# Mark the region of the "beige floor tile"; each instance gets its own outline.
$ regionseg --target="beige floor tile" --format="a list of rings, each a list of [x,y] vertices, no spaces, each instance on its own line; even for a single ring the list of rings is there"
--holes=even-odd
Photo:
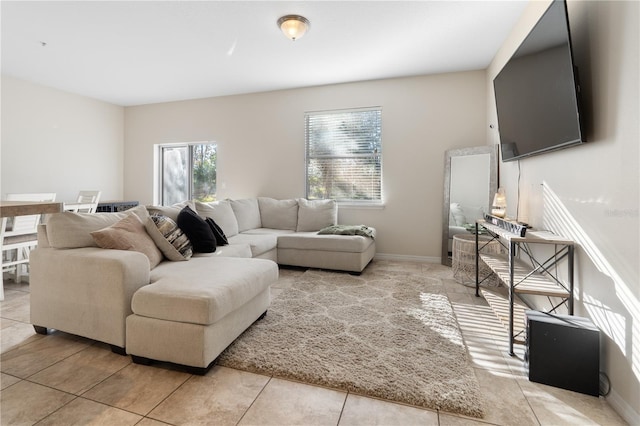
[[[137,409],[139,414],[126,413],[125,417],[138,418],[147,409],[173,424],[198,423],[189,420],[208,404],[219,403],[229,409],[228,400],[240,395],[243,402],[232,400],[236,407],[246,406],[251,392],[242,389],[254,389],[229,372],[215,367],[206,377],[192,376],[162,368],[130,365],[130,358],[116,356],[103,344],[57,332],[49,336],[37,335],[26,319],[29,306],[29,285],[5,281],[5,300],[0,303],[0,331],[2,357],[0,382],[2,411],[1,424],[31,424],[52,413],[47,421],[58,424],[66,424],[59,415],[90,412],[100,406],[94,417],[95,423],[112,424],[106,413],[123,413],[118,408],[130,411]],[[597,424],[616,425],[624,423],[605,400],[527,381],[522,359],[524,349],[523,345],[515,345],[516,357],[509,356],[507,332],[481,297],[474,297],[475,289],[460,285],[454,280],[451,268],[434,264],[386,261],[373,261],[364,272],[419,271],[442,282],[443,289],[449,296],[488,408],[485,419],[473,419],[442,412],[438,414],[440,425],[526,425]],[[375,423],[389,424],[398,419],[405,419],[406,411],[432,412],[316,387],[272,378],[245,413],[240,424],[337,424],[339,417],[342,424]],[[127,366],[105,379],[76,401],[73,395],[30,382],[35,379],[61,389],[86,389],[83,376],[70,378],[64,375],[93,376],[87,383],[94,382],[112,367],[111,360],[126,360]],[[276,295],[292,285],[305,270],[281,268],[279,280],[273,288]],[[144,426],[167,425],[159,419],[143,418],[137,425]],[[88,364],[89,359],[100,354],[105,358],[96,362],[96,372]],[[172,410],[188,412],[181,417],[167,414]],[[182,405],[190,406],[192,400],[199,401],[196,408],[185,410]],[[113,407],[102,412],[103,407],[98,401]],[[237,372],[242,377],[254,377],[249,373]],[[213,379],[218,380],[218,385],[210,386]],[[85,417],[79,423],[91,423]],[[27,382],[18,378],[31,376]],[[391,419],[384,416],[394,413]],[[402,413],[395,413],[399,406]]]
[[[486,426],[490,424],[481,419],[475,419],[467,417],[453,415],[445,413],[439,413],[439,422],[440,426]]]
[[[0,367],[1,371],[22,378],[26,378],[72,355],[89,346],[90,342],[89,340],[59,332],[55,333],[21,346],[2,354]]]
[[[433,411],[426,410],[385,401],[373,399],[351,394],[348,394],[346,401],[339,423],[340,426],[367,426],[371,425],[400,426],[420,425],[424,426],[431,425],[438,425],[438,413]]]
[[[8,387],[22,380],[22,379],[3,373],[0,373],[0,390],[3,390]]]
[[[449,299],[452,304],[456,304],[473,305],[472,297],[474,297],[472,295],[467,293],[468,292],[448,292],[447,290],[447,295]]]
[[[22,381],[7,388],[0,393],[1,418],[0,423],[3,425],[30,425],[35,423],[61,407],[75,398],[74,396],[66,393],[43,386],[25,381]]]
[[[546,425],[602,425],[613,426],[626,424],[622,418],[609,406],[604,398],[587,395],[533,382],[523,379],[518,382],[526,398],[533,409],[541,424]]]
[[[2,329],[0,333],[0,353],[4,353],[23,345],[43,338],[46,336],[36,334],[32,325],[27,323],[6,319],[1,319]]]
[[[5,296],[7,291],[19,291],[29,293],[29,286],[28,277],[23,277],[22,282],[20,283],[15,283],[12,278],[10,279],[3,280],[4,289],[5,291]]]
[[[168,423],[160,422],[160,421],[144,417],[136,426],[161,426],[168,425]]]
[[[81,398],[77,398],[61,408],[38,423],[38,426],[75,425],[116,425],[120,426],[133,425],[137,424],[143,417],[138,415],[89,400]]]
[[[484,421],[500,425],[516,425],[520,426],[535,425],[539,424],[534,414],[518,384],[517,380],[509,377],[502,377],[486,370],[482,369],[475,370],[480,386],[480,390],[485,401],[485,412]]]
[[[88,390],[113,374],[131,363],[131,357],[114,354],[106,344],[95,343],[83,350],[31,376],[28,380],[74,394],[79,395]]]
[[[30,295],[31,294],[17,291],[5,291],[5,299],[0,306],[0,316],[3,318],[10,319],[26,323],[30,323]]]
[[[470,294],[476,291],[472,288],[461,284],[454,279],[442,279],[443,283],[446,287],[448,293],[453,293]]]
[[[214,366],[205,377],[193,376],[168,398],[151,412],[148,417],[176,425],[187,424],[207,424],[215,420],[215,425],[236,425],[264,387],[269,382],[269,377],[218,366]]]
[[[83,397],[112,406],[139,414],[145,415],[166,398],[188,379],[190,374],[152,366],[146,366],[135,364],[130,364],[82,395]]]
[[[303,425],[307,426],[318,425],[337,425],[346,397],[346,393],[339,391],[273,378],[267,385],[241,420],[239,425]]]

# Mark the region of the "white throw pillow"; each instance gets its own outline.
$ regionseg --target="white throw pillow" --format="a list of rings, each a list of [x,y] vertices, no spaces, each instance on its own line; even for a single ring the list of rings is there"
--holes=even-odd
[[[294,199],[279,200],[263,197],[259,197],[258,200],[261,218],[262,227],[274,229],[289,230],[295,231],[297,227],[298,213],[298,202]]]
[[[337,224],[337,218],[338,208],[335,200],[310,200],[299,198],[297,201],[299,206],[298,215],[297,232],[305,232],[316,231]]]
[[[195,202],[196,211],[201,217],[205,218],[210,217],[221,227],[226,237],[231,237],[239,233],[238,222],[231,205],[230,201],[226,200],[211,202],[205,203],[198,201]]]
[[[247,230],[260,228],[262,227],[259,206],[256,198],[250,198],[252,199],[231,200],[230,202],[238,224],[238,231],[243,232]]]
[[[110,213],[84,213],[64,212],[52,215],[48,220],[46,228],[47,238],[51,247],[62,249],[67,248],[98,247],[90,233],[112,225],[126,217],[128,213],[132,213],[139,217],[144,222],[148,216],[147,209],[141,205],[124,212]]]

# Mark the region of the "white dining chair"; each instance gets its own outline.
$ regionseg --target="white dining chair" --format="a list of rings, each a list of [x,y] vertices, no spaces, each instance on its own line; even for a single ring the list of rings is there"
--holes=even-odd
[[[64,211],[78,212],[89,213],[95,213],[97,209],[101,194],[101,191],[90,191],[82,190],[81,192],[80,190],[76,202],[72,203],[64,203]]]
[[[37,228],[41,221],[42,215],[37,213],[36,215],[16,216],[12,218],[5,217],[1,218],[0,229],[0,255],[3,277],[5,272],[13,274],[13,278],[16,283],[20,283],[23,275],[23,269],[28,267],[30,250],[37,246]],[[55,201],[56,193],[28,193],[26,194],[7,194],[6,201],[36,201],[51,202]],[[0,300],[4,300],[4,289],[0,286]]]

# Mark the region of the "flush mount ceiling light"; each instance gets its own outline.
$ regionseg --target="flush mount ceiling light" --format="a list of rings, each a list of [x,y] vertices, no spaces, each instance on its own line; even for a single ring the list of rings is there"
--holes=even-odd
[[[294,41],[304,36],[310,26],[310,22],[302,16],[296,15],[287,15],[278,19],[277,24],[280,29],[281,29],[285,36]]]

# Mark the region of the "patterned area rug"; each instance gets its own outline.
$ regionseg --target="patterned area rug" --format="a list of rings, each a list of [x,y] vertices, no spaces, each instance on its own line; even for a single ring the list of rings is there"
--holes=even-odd
[[[290,289],[286,290],[273,301],[266,317],[245,331],[218,359],[218,365],[345,390],[353,393],[476,417],[483,417],[483,405],[476,376],[471,365],[450,303],[439,279],[418,274],[378,271],[374,274],[364,273],[358,277],[343,273],[309,270],[300,276]]]

